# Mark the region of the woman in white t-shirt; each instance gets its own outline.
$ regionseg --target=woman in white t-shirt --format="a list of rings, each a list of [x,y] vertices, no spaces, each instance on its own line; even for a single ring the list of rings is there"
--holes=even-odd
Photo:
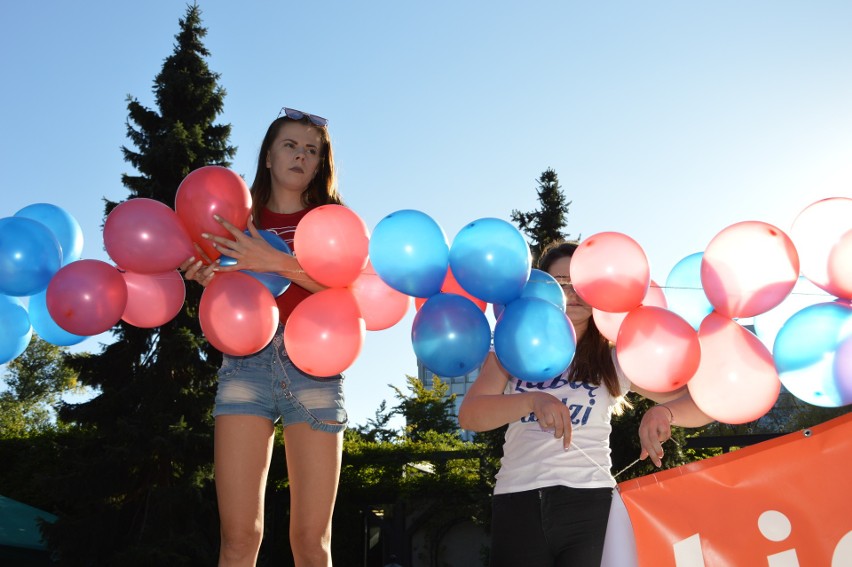
[[[560,242],[544,250],[538,266],[559,281],[566,298],[566,313],[576,330],[577,346],[573,362],[562,375],[541,383],[525,382],[509,375],[492,352],[486,360],[477,379],[464,399],[458,415],[461,428],[482,432],[508,424],[501,467],[496,477],[492,510],[491,567],[599,567],[615,481],[612,475],[609,443],[611,414],[620,412],[630,389],[659,403],[644,415],[639,432],[643,459],[649,456],[658,467],[663,453],[662,445],[671,435],[671,424],[693,428],[713,421],[699,410],[685,389],[665,394],[647,392],[632,385],[616,366],[612,344],[599,333],[592,317],[592,308],[576,294],[569,279],[569,267],[577,242]]]

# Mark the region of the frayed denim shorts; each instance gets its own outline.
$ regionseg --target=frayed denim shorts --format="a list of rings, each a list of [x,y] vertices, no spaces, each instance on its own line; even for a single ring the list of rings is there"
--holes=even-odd
[[[284,426],[302,422],[308,423],[312,429],[334,433],[345,430],[348,419],[344,406],[343,376],[317,377],[306,374],[297,368],[288,357],[283,344],[283,327],[279,326],[278,330],[270,343],[259,352],[248,356],[237,356],[223,355],[223,362],[218,374],[218,386],[213,415],[253,415],[267,418],[274,422],[281,420]]]

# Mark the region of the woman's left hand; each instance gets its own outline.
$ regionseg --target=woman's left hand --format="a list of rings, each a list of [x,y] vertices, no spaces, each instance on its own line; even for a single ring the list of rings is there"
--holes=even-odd
[[[650,456],[652,462],[659,468],[662,464],[661,460],[664,454],[662,444],[671,437],[671,414],[667,407],[659,405],[652,407],[648,410],[644,414],[639,427],[639,436],[642,449],[640,455],[640,461]]]
[[[233,240],[207,233],[201,235],[211,242],[214,248],[222,254],[235,259],[235,264],[228,266],[217,266],[215,271],[222,272],[245,270],[260,272],[274,272],[279,270],[280,256],[283,252],[278,251],[261,236],[251,220],[248,221],[248,235],[218,215],[214,215],[214,219],[218,222],[233,236]]]

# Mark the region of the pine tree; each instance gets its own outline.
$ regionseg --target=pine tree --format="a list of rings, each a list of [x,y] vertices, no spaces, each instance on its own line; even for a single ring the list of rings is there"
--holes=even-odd
[[[127,565],[191,565],[215,563],[218,532],[212,484],[212,411],[216,374],[221,357],[202,337],[197,315],[201,287],[189,283],[184,308],[172,321],[156,329],[139,329],[122,322],[113,329],[115,340],[97,355],[71,358],[82,383],[101,391],[92,401],[63,408],[61,418],[79,425],[78,434],[69,439],[61,456],[66,463],[66,477],[54,480],[59,521],[46,531],[49,546],[68,564]],[[204,59],[210,55],[202,42],[205,34],[198,5],[189,5],[181,22],[173,53],[166,58],[153,86],[157,110],[148,109],[136,99],[128,96],[127,134],[135,149],[122,147],[124,158],[139,174],[123,174],[122,181],[132,197],[153,198],[173,207],[179,182],[192,170],[211,164],[227,166],[236,149],[228,144],[230,126],[213,123],[223,108],[225,92]],[[118,204],[106,201],[107,214]]]
[[[571,236],[562,231],[567,223],[567,217],[571,201],[567,201],[558,181],[558,176],[555,170],[549,168],[543,172],[538,180],[537,194],[541,207],[533,211],[525,213],[515,209],[511,213],[512,220],[531,240],[530,247],[534,261],[538,259],[543,249],[554,241],[567,239]]]

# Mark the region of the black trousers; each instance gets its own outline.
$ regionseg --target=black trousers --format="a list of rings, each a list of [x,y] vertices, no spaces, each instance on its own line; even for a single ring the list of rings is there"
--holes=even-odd
[[[495,495],[492,502],[491,567],[600,567],[612,496],[612,488],[579,489],[560,486],[555,486],[522,492]]]

